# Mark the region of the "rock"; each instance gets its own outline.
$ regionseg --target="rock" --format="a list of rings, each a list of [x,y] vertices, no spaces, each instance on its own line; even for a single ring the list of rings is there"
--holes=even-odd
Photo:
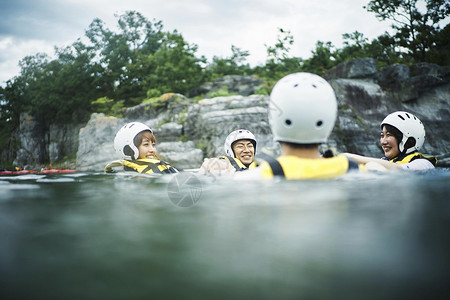
[[[79,148],[78,148],[76,165],[78,170],[83,171],[102,171],[108,162],[119,158],[115,152],[113,143],[115,135],[120,128],[125,124],[122,120],[115,117],[108,117],[101,113],[100,114],[94,113],[84,128],[81,128],[79,132]]]
[[[189,107],[193,102],[188,98],[183,95],[175,93],[168,93],[156,98],[149,102],[132,107],[128,108],[124,111],[123,115],[125,119],[138,121],[141,120],[145,120],[154,119],[163,115],[169,120],[172,121],[171,116],[178,114]]]
[[[69,124],[58,125],[54,124],[50,125],[49,134],[49,151],[48,149],[49,156],[49,160],[52,162],[61,161],[77,152],[79,144],[79,140],[78,135],[80,128],[84,125],[80,124],[67,123]],[[71,163],[67,162],[66,161],[66,165]]]
[[[183,130],[183,126],[180,124],[174,122],[171,122],[163,124],[161,126],[156,128],[156,126],[152,127],[151,127],[158,142],[165,141],[175,141],[181,138],[182,136]]]
[[[20,116],[20,127],[16,133],[17,139],[21,147],[17,150],[15,159],[13,163],[14,165],[30,169],[34,168],[40,164],[40,162],[48,160],[48,149],[45,147],[48,142],[48,137],[45,131],[43,120],[40,120],[26,113],[22,113]]]
[[[382,88],[392,91],[393,96],[400,101],[405,102],[416,100],[425,92],[436,87],[450,83],[450,81],[448,77],[449,71],[448,67],[441,67],[437,65],[428,63],[419,63],[414,65],[410,68],[405,65],[396,65],[385,67],[380,70],[380,84]]]
[[[403,84],[410,76],[410,69],[407,65],[401,64],[395,64],[390,66],[384,67],[380,69],[379,83],[382,88],[386,90],[398,90],[402,88]]]
[[[257,95],[253,95],[248,97],[239,96],[225,97],[220,97],[202,100],[197,104],[189,108],[188,113],[189,116],[184,125],[184,132],[190,139],[197,140],[203,145],[203,149],[207,157],[224,155],[223,145],[226,137],[230,132],[239,129],[248,129],[262,142],[258,145],[264,145],[270,149],[277,148],[274,144],[271,132],[268,123],[267,109],[269,100],[268,96]]]
[[[183,142],[179,141],[177,142],[166,142],[157,144],[157,150],[161,158],[162,159],[169,162],[178,169],[181,170],[186,169],[199,168],[203,161],[203,153],[201,149],[196,148],[193,141]]]
[[[345,62],[340,64],[328,71],[325,77],[328,80],[340,78],[361,79],[376,79],[378,74],[377,69],[377,63],[375,59],[369,58],[363,58]]]
[[[196,89],[192,90],[189,94],[190,97],[194,97],[199,95],[203,95],[206,97],[210,97],[214,93],[219,91],[225,88],[229,94],[236,94],[244,96],[248,96],[254,94],[263,83],[263,79],[259,79],[254,76],[227,75],[217,79],[213,82],[208,82],[203,84]]]

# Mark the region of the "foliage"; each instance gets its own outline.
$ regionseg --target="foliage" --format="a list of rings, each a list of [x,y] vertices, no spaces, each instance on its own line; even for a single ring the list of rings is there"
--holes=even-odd
[[[246,61],[247,57],[250,55],[248,51],[242,50],[232,44],[231,49],[232,55],[228,58],[221,58],[214,56],[211,63],[207,67],[207,79],[212,80],[228,75],[250,75],[252,72],[250,65]]]
[[[179,93],[185,93],[191,89],[199,85],[203,82],[203,73],[200,64],[204,60],[194,57],[197,50],[197,45],[189,45],[177,31],[171,33],[167,33],[162,41],[161,47],[153,54],[148,55],[147,59],[149,64],[155,67],[148,75],[144,75],[145,81],[144,87],[148,90],[155,89],[164,93],[174,92]]]
[[[410,0],[406,1],[398,0],[371,0],[365,8],[370,12],[374,12],[379,20],[388,20],[393,21],[392,27],[395,31],[393,38],[396,45],[402,47],[407,50],[407,54],[416,62],[421,62],[430,61],[429,51],[439,42],[440,22],[449,16],[450,12],[450,2],[447,0]]]
[[[236,94],[229,93],[228,88],[227,86],[222,86],[220,89],[214,92],[211,92],[209,96],[210,98],[221,97],[226,97],[236,95]]]
[[[107,97],[101,97],[91,102],[91,107],[92,107],[94,111],[108,115],[117,117],[121,117],[122,116],[123,106],[123,100],[119,101],[115,101],[114,99],[110,99]]]

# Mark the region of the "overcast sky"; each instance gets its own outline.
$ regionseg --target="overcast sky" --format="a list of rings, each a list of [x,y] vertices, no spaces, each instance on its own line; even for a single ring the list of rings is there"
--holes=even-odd
[[[267,56],[265,45],[274,46],[280,28],[290,30],[294,38],[294,45],[290,55],[305,58],[310,57],[317,41],[330,41],[337,47],[342,46],[342,34],[358,31],[371,40],[390,29],[389,23],[377,20],[374,14],[366,11],[363,7],[370,0],[322,0],[318,1],[306,0],[0,0],[0,85],[5,86],[5,81],[19,74],[18,63],[23,57],[41,52],[53,55],[54,46],[62,47],[73,43],[78,38],[83,37],[85,31],[94,18],[99,18],[104,21],[109,29],[115,30],[117,25],[115,15],[130,10],[138,11],[150,20],[161,20],[165,31],[178,30],[189,44],[198,44],[197,56],[205,55],[209,60],[214,56],[230,57],[232,45],[249,52],[248,61],[253,65],[264,63]]]

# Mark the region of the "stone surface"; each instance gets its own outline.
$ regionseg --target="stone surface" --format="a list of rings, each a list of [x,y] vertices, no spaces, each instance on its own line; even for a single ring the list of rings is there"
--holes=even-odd
[[[227,75],[217,79],[213,82],[208,82],[203,84],[190,92],[189,96],[194,97],[200,95],[204,95],[205,98],[210,97],[213,93],[217,92],[225,87],[227,92],[231,94],[236,94],[244,96],[248,96],[254,94],[263,83],[263,79],[259,79],[254,76],[245,76],[231,75]]]
[[[197,102],[179,94],[164,95],[147,103],[126,109],[123,120],[94,113],[86,124],[65,125],[61,127],[50,126],[50,130],[45,130],[40,121],[24,114],[21,118],[20,128],[16,130],[2,153],[2,161],[5,157],[14,159],[14,163],[19,166],[34,165],[47,161],[60,159],[76,149],[77,155],[76,166],[79,170],[102,171],[106,163],[119,158],[114,151],[113,144],[114,136],[121,126],[130,121],[141,121],[153,129],[157,140],[157,148],[161,157],[179,169],[198,168],[205,158],[224,154],[223,146],[226,136],[233,131],[241,128],[251,130],[258,140],[257,151],[265,151],[278,155],[280,146],[273,142],[268,122],[267,113],[269,97],[261,95],[242,95],[226,97],[206,98]],[[450,68],[427,64],[420,64],[409,67],[405,65],[395,65],[383,68],[376,74],[372,59],[363,59],[345,63],[329,73],[327,77],[335,92],[338,100],[338,120],[327,144],[321,146],[322,150],[332,148],[339,152],[351,152],[380,158],[382,154],[379,144],[380,123],[387,114],[399,110],[408,111],[418,116],[424,124],[427,134],[422,152],[437,155],[440,159],[441,166],[449,166],[450,132],[447,127],[450,122]],[[246,86],[244,78],[231,76],[215,82],[226,84],[242,80]],[[208,88],[213,89],[214,84],[210,84]]]
[[[120,128],[125,124],[122,120],[115,117],[108,117],[103,114],[93,113],[86,126],[80,129],[79,134],[79,149],[78,147],[76,166],[79,171],[103,171],[106,164],[110,161],[118,158],[115,152],[113,143],[115,135]]]

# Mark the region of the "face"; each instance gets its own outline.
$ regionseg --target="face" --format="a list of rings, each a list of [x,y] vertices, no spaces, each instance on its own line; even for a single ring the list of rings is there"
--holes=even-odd
[[[380,138],[380,142],[384,152],[386,158],[391,159],[395,157],[400,153],[397,140],[390,132],[386,130],[386,129],[384,125],[383,127]]]
[[[149,139],[145,137],[144,137],[142,141],[142,142],[138,148],[139,152],[139,156],[138,159],[149,158],[154,159],[156,154],[156,152],[155,143],[153,142]]]
[[[249,140],[238,140],[233,146],[233,150],[235,154],[235,157],[240,160],[243,164],[248,165],[252,163],[254,156],[255,150],[253,145],[251,141]]]

